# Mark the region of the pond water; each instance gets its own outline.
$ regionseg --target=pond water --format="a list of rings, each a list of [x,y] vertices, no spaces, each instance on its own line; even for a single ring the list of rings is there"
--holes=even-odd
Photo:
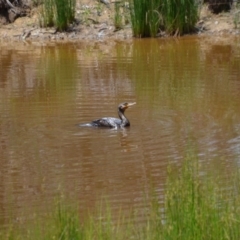
[[[169,162],[179,167],[188,150],[193,148],[208,171],[230,172],[240,166],[240,41],[236,39],[220,41],[203,38],[186,37],[179,39],[154,39],[134,40],[130,42],[112,42],[57,44],[24,43],[20,44],[2,44],[0,50],[0,67],[1,71],[0,84],[0,179],[0,216],[1,224],[5,224],[10,217],[20,222],[28,217],[30,209],[46,211],[46,206],[61,194],[78,200],[80,209],[93,208],[102,196],[106,196],[112,208],[127,211],[131,208],[142,209],[144,196],[154,187],[160,199],[164,188]],[[97,118],[109,116],[117,117],[117,105],[122,102],[137,102],[125,112],[131,123],[131,127],[127,129],[101,129],[77,126],[81,123],[86,123]]]

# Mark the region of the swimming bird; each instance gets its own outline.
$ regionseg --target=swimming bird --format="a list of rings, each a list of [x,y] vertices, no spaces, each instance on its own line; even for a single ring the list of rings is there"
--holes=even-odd
[[[92,122],[85,124],[80,125],[83,126],[88,126],[99,127],[118,128],[123,128],[128,127],[130,126],[130,122],[126,117],[124,114],[125,110],[129,107],[137,103],[136,102],[130,103],[128,103],[126,102],[124,103],[119,104],[118,108],[118,112],[119,120],[118,118],[110,117],[106,117],[94,120]]]

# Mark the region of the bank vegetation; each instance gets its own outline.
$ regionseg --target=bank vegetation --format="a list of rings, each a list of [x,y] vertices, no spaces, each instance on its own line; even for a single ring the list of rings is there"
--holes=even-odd
[[[39,27],[43,29],[51,27],[54,31],[48,35],[51,38],[58,38],[56,33],[62,33],[69,35],[73,38],[85,39],[85,33],[96,36],[88,38],[98,38],[102,36],[117,36],[118,32],[122,32],[122,38],[128,38],[133,36],[140,38],[146,37],[173,36],[178,36],[191,33],[198,33],[206,31],[211,25],[211,31],[215,32],[219,30],[220,22],[213,17],[206,15],[200,19],[202,11],[207,5],[201,1],[193,0],[184,0],[180,1],[174,0],[100,0],[93,1],[83,0],[20,0],[16,1],[12,0],[0,0],[0,28],[8,23],[12,23],[18,18],[29,16],[32,18],[33,14],[37,15],[38,20],[34,22],[29,20],[24,24],[23,20],[16,28],[10,26],[8,29],[17,32],[22,31],[22,38],[25,39],[31,36],[39,36],[45,31],[45,35],[50,31],[46,30],[41,31]],[[209,2],[208,9],[213,12],[230,11],[227,21],[223,20],[227,33],[239,34],[237,30],[232,30],[233,26],[230,22],[234,22],[234,28],[237,29],[240,25],[240,11],[237,3],[230,0],[216,0],[213,4],[213,0],[205,0]],[[10,31],[1,29],[1,35],[8,36]],[[209,24],[206,20],[212,18],[214,23]],[[98,28],[103,29],[103,34],[99,32]],[[17,35],[20,33],[12,33],[12,35]],[[132,33],[128,31],[131,27]],[[80,37],[80,31],[83,36]],[[216,31],[213,31],[215,26]],[[219,17],[221,20],[221,13]],[[63,34],[59,37],[62,38]]]

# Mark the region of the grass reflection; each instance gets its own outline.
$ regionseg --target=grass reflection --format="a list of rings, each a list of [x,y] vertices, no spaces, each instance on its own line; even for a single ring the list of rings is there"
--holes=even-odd
[[[158,41],[154,39],[140,41],[136,41],[126,49],[119,49],[117,53],[120,60],[125,53],[131,57],[131,62],[127,63],[119,62],[119,68],[122,69],[125,63],[125,69],[131,73],[129,73],[135,86],[137,96],[142,99],[157,103],[164,103],[174,109],[191,111],[197,109],[206,112],[206,109],[212,108],[216,109],[220,106],[226,110],[231,105],[239,106],[239,98],[234,94],[238,79],[238,71],[235,63],[238,62],[238,56],[233,54],[233,46],[224,44],[221,46],[209,43],[207,47],[205,42],[189,38],[179,41],[175,39]],[[120,79],[126,77],[123,75]]]
[[[43,55],[39,62],[39,70],[37,74],[38,82],[38,87],[36,93],[36,98],[44,98],[44,99],[55,96],[61,96],[61,99],[69,98],[69,91],[65,90],[72,90],[71,92],[73,93],[76,86],[76,80],[79,75],[79,72],[77,64],[77,55],[75,49],[70,47],[66,45],[66,47],[63,45],[58,47],[54,46],[45,47],[48,49],[43,49]]]

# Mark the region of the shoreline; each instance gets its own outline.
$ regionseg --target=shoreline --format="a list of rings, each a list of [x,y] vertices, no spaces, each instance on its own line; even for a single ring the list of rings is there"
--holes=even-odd
[[[41,28],[39,22],[40,16],[39,12],[40,12],[39,8],[34,8],[28,16],[16,19],[14,23],[0,26],[0,42],[11,41],[27,41],[56,42],[99,41],[113,40],[128,41],[135,38],[132,35],[131,24],[125,25],[121,30],[115,30],[114,23],[113,24],[114,9],[102,5],[102,12],[100,17],[96,17],[96,14],[93,13],[86,16],[84,15],[86,6],[78,4],[76,8],[76,23],[71,25],[70,30],[66,32],[59,32],[54,28]],[[240,12],[236,8],[231,10],[230,12],[224,12],[216,15],[209,11],[206,5],[202,5],[200,13],[200,18],[196,26],[196,32],[191,34],[184,35],[179,37],[191,36],[216,37],[220,38],[240,36]],[[180,36],[167,36],[164,32],[159,34],[159,38],[177,38]],[[96,5],[89,5],[87,10],[96,8]],[[239,19],[234,19],[235,14]]]

